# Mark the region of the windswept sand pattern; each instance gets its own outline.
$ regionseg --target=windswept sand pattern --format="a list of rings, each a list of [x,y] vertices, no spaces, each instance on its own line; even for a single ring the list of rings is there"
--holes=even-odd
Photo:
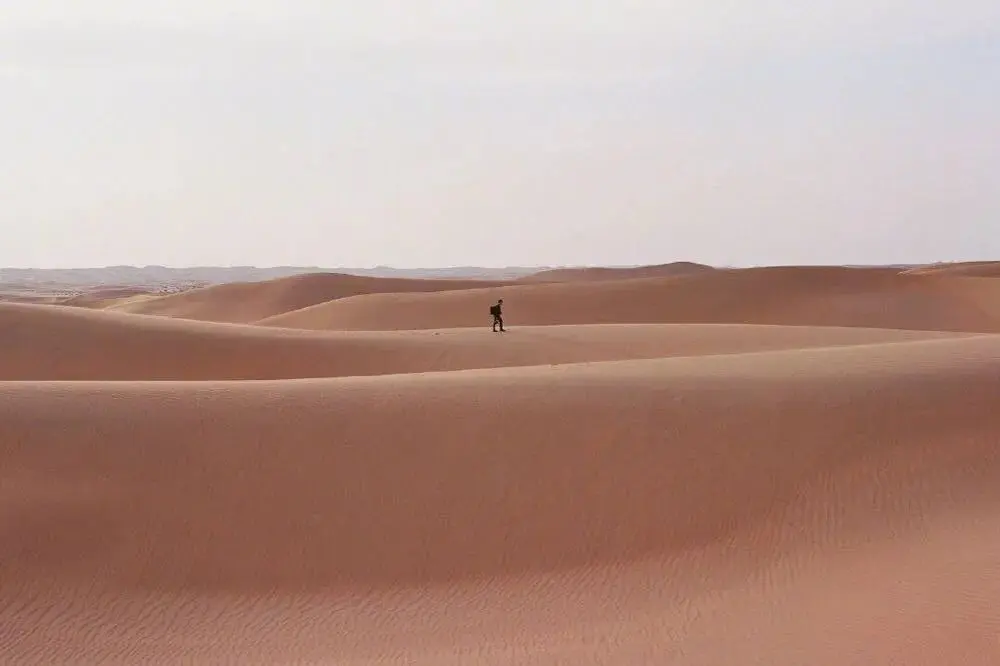
[[[1000,514],[1000,293],[990,277],[903,274],[899,269],[778,268],[705,271],[679,276],[450,285],[446,291],[419,284],[360,292],[353,278],[303,278],[179,294],[185,314],[8,302],[0,306],[0,663],[11,664],[831,664],[1000,664]],[[503,296],[510,332],[491,334],[485,306]]]

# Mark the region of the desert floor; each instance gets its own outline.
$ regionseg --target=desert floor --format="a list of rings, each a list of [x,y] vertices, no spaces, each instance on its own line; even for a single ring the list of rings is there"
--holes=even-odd
[[[723,270],[688,263],[629,269],[561,270],[514,280],[424,280],[317,274],[161,293],[127,285],[69,294],[8,290],[0,301],[0,664],[664,664],[695,665],[1000,664],[1000,268],[981,263],[916,268],[773,267]],[[503,297],[508,333],[491,333],[487,307]]]

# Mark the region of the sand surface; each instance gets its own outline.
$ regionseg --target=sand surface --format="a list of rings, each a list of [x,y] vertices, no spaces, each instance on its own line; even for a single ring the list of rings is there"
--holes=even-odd
[[[773,268],[710,271],[684,276],[506,285],[492,288],[415,293],[372,293],[337,299],[262,319],[261,325],[327,330],[388,330],[480,326],[489,321],[487,304],[499,297],[505,300],[505,315],[522,325],[617,323],[734,323],[1000,332],[1000,281],[987,278],[951,278],[903,274],[894,269],[860,269],[813,267],[777,267]]]
[[[984,277],[1000,277],[1000,262],[992,261],[980,261],[978,262],[958,262],[915,267],[907,271],[908,274],[921,275],[938,275]]]
[[[590,281],[616,279],[630,279],[649,277],[672,277],[695,274],[715,270],[712,266],[692,262],[674,262],[666,264],[632,267],[601,267],[565,268],[542,270],[518,279],[519,282],[550,282],[573,281]]]
[[[117,307],[0,303],[0,664],[45,664],[985,664],[1000,664],[1000,380],[1000,292],[988,276],[902,274],[900,270],[787,267],[646,278],[572,279],[433,290],[423,284],[363,292],[326,276],[240,286],[232,303],[210,290],[192,291],[198,308],[136,315]],[[482,312],[501,294],[510,332],[491,334]]]
[[[239,323],[248,323],[312,305],[350,296],[372,293],[422,292],[494,286],[502,283],[497,281],[473,280],[380,278],[330,273],[298,275],[266,281],[222,284],[155,297],[143,296],[113,304],[112,308],[123,312],[159,315],[198,320]]]

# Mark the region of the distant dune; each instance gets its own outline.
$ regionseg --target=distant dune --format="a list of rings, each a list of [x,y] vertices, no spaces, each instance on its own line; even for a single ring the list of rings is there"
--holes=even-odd
[[[546,282],[579,281],[643,278],[648,277],[668,277],[695,274],[715,270],[713,267],[702,264],[687,262],[674,262],[666,264],[620,268],[600,267],[564,268],[545,270],[518,279],[519,282]]]
[[[245,323],[277,315],[316,304],[353,295],[384,292],[423,292],[441,290],[458,290],[502,284],[503,282],[436,279],[376,278],[330,273],[298,275],[260,282],[220,284],[153,298],[144,297],[112,306],[114,310],[139,314],[150,314],[206,321]]]
[[[704,272],[686,277],[507,285],[495,288],[434,293],[376,294],[345,298],[262,320],[262,325],[309,329],[344,330],[384,330],[481,326],[489,325],[488,305],[499,297],[505,299],[505,317],[510,326],[599,323],[737,323],[1000,332],[1000,287],[985,295],[983,286],[901,274],[893,268],[865,269],[814,267],[783,267]]]
[[[152,288],[177,285],[202,285],[267,280],[304,274],[335,273],[384,278],[411,278],[510,279],[536,272],[545,267],[487,267],[465,266],[429,268],[396,268],[388,266],[364,267],[280,266],[199,266],[177,267],[151,265],[143,266],[118,265],[101,267],[49,269],[29,268],[0,268],[0,284],[15,284],[28,287],[41,284],[76,288],[128,284]]]
[[[86,285],[64,304],[0,302],[0,664],[265,664],[426,665],[671,664],[680,665],[1000,664],[1000,409],[1000,282],[985,263],[963,267],[779,267],[720,269],[690,265],[560,272],[518,281],[419,280],[312,274],[158,295],[146,284]],[[491,333],[487,305],[504,297],[508,333]],[[21,299],[59,297],[51,286],[11,289]]]
[[[964,262],[928,265],[910,269],[906,272],[911,274],[932,275],[944,275],[978,277],[1000,277],[1000,262],[994,261],[984,261],[980,262]]]
[[[100,287],[86,290],[78,294],[59,301],[60,305],[101,309],[138,297],[156,297],[157,294],[144,287],[126,286],[110,287]]]
[[[62,302],[67,296],[48,294],[43,292],[39,293],[33,293],[29,291],[9,291],[5,292],[0,292],[0,303],[25,303],[54,304]]]

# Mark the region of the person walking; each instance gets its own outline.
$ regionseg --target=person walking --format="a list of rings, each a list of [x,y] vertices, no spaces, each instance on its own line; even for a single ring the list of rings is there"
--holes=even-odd
[[[499,325],[499,332],[505,332],[502,315],[502,309],[503,299],[499,299],[497,303],[491,306],[490,313],[493,316],[492,327],[493,332],[497,332],[497,326]]]

